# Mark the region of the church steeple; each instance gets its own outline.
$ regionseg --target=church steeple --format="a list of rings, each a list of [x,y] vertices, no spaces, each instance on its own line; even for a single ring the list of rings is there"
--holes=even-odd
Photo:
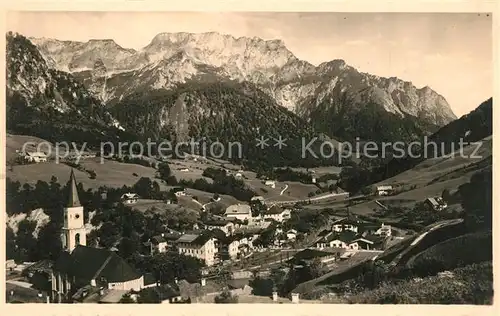
[[[64,221],[62,229],[61,239],[63,247],[66,251],[72,252],[79,245],[86,246],[86,231],[84,223],[84,209],[80,202],[77,187],[74,171],[72,168],[68,185],[69,189],[68,202],[64,212]]]
[[[73,168],[72,167],[71,171],[69,183],[69,197],[67,207],[80,207],[81,205],[79,199],[76,181]]]

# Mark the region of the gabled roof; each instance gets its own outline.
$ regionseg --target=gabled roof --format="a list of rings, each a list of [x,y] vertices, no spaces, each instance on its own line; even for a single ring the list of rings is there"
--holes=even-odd
[[[284,213],[285,209],[277,205],[273,205],[272,207],[265,211],[264,210],[264,215],[272,215]]]
[[[78,194],[77,185],[75,177],[73,168],[72,167],[69,182],[69,193],[67,207],[77,207],[81,206]]]
[[[360,223],[359,221],[353,218],[343,218],[338,220],[337,220],[333,222],[333,225],[338,225],[342,224],[349,225],[359,225]]]
[[[180,237],[177,240],[178,243],[186,243],[194,245],[198,245],[202,246],[203,245],[212,238],[213,238],[213,235],[208,231],[209,232],[205,232],[198,234],[185,234]]]
[[[319,242],[325,242],[327,243],[335,240],[339,240],[345,243],[349,243],[353,241],[358,235],[357,233],[350,231],[343,231],[339,233],[332,233],[325,236],[318,241]]]
[[[80,279],[89,281],[93,279],[98,279],[103,278],[108,282],[123,282],[138,279],[141,275],[130,266],[126,261],[110,250],[95,248],[79,245],[71,253],[63,252],[55,264],[54,270],[60,271]]]

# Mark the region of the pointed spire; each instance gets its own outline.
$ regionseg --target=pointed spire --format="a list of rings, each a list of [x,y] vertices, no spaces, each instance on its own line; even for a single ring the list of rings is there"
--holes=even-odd
[[[69,183],[68,182],[69,188],[69,197],[67,207],[77,207],[81,206],[79,199],[76,181],[73,168],[72,167],[71,171]]]

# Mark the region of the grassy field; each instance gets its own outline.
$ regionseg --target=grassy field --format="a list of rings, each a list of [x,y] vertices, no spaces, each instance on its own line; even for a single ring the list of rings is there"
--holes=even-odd
[[[465,167],[479,162],[492,154],[492,141],[491,136],[483,140],[482,145],[478,152],[474,153],[476,146],[473,145],[465,146],[463,150],[463,154],[456,153],[454,157],[443,157],[428,159],[420,163],[413,168],[404,172],[375,184],[375,186],[383,185],[404,186],[415,186],[419,187],[428,185],[433,180],[448,173],[456,173],[457,177]],[[470,176],[469,172],[465,172],[459,181],[466,182]],[[483,157],[481,158],[473,158],[472,154]]]
[[[154,179],[156,170],[152,168],[134,164],[127,164],[109,160],[105,160],[103,164],[100,163],[100,158],[93,158],[87,160],[81,161],[81,165],[86,169],[95,171],[97,176],[96,179],[90,179],[89,174],[75,169],[75,175],[78,182],[82,182],[85,189],[96,189],[101,186],[104,186],[116,188],[124,185],[131,186],[137,182],[142,177],[146,177]],[[7,170],[7,176],[13,180],[25,183],[35,184],[38,180],[49,182],[52,176],[56,176],[60,183],[66,183],[69,178],[71,167],[61,163],[48,162],[36,164],[14,166],[13,170]],[[165,185],[159,183],[162,189],[166,189]],[[133,176],[134,172],[137,176]]]

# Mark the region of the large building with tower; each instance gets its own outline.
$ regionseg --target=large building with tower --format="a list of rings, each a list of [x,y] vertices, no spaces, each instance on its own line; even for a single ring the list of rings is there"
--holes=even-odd
[[[59,302],[72,301],[73,295],[83,288],[90,290],[93,288],[101,291],[118,290],[124,291],[133,290],[141,290],[144,286],[144,277],[132,268],[126,261],[111,250],[86,246],[86,232],[84,222],[84,211],[79,199],[75,176],[72,169],[70,177],[68,202],[63,213],[64,218],[61,236],[63,252],[54,265],[52,271],[52,301]]]

